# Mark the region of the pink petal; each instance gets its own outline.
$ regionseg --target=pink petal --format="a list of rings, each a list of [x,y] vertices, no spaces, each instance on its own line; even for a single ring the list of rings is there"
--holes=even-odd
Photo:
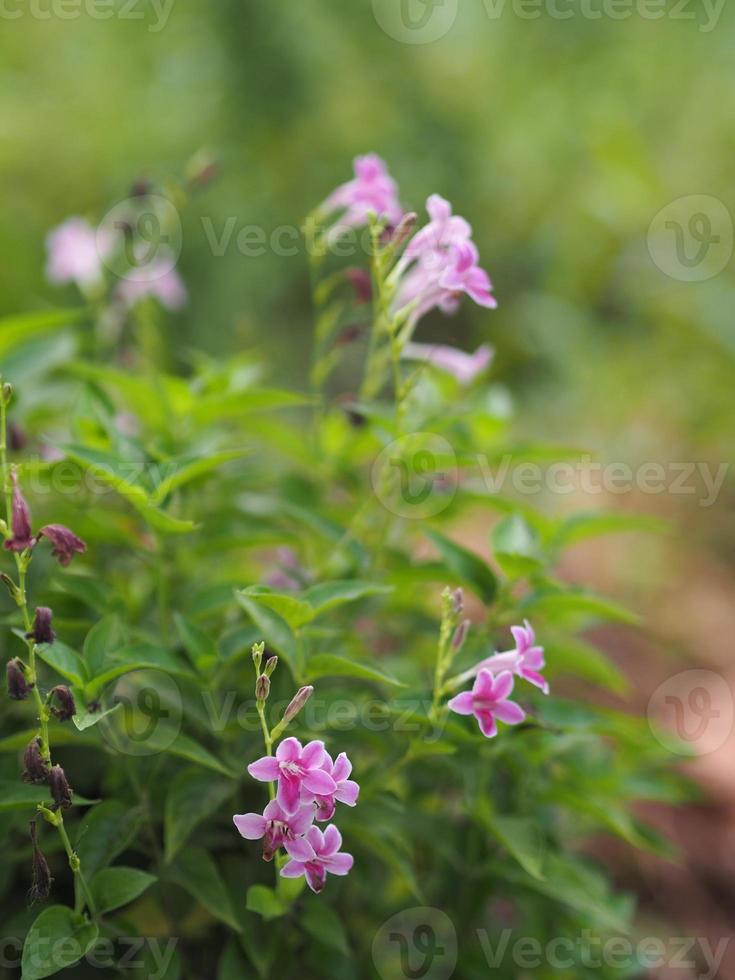
[[[492,695],[493,700],[499,702],[507,699],[513,689],[514,683],[514,675],[509,671],[503,671],[495,678]]]
[[[316,814],[315,819],[321,822],[326,822],[332,819],[336,808],[334,796],[322,797],[316,796]]]
[[[294,737],[290,737],[283,740],[278,747],[276,751],[276,757],[279,762],[294,762],[300,758],[302,754],[302,747],[300,742]]]
[[[334,794],[337,788],[335,781],[326,771],[318,769],[312,769],[303,776],[302,783],[304,788],[317,795],[326,796]]]
[[[332,874],[340,876],[347,875],[353,866],[354,862],[353,856],[347,852],[343,852],[324,858],[323,863],[324,867]]]
[[[487,711],[479,711],[476,715],[482,733],[487,737],[494,737],[497,733],[497,726],[492,714]]]
[[[290,828],[294,835],[298,836],[305,834],[314,821],[315,811],[313,805],[309,804],[299,807],[295,814],[289,817],[288,822]]]
[[[495,682],[492,673],[486,669],[482,669],[477,676],[474,684],[472,693],[474,699],[493,700],[497,697]]]
[[[472,691],[466,691],[452,698],[448,703],[448,707],[454,712],[461,715],[469,715],[473,714],[474,708],[474,696]]]
[[[285,822],[287,815],[282,810],[276,799],[271,801],[266,806],[263,812],[263,817],[268,821],[276,821]]]
[[[295,839],[285,840],[284,845],[286,851],[290,857],[300,862],[307,862],[315,858],[314,850],[305,838],[301,837]]]
[[[243,838],[250,840],[254,840],[262,838],[265,832],[267,821],[263,815],[252,813],[237,815],[233,815],[233,821],[237,829]]]
[[[291,775],[286,775],[282,773],[279,782],[277,794],[277,799],[287,814],[293,814],[298,808],[300,800],[300,782],[298,778]]]
[[[342,837],[337,827],[333,825],[329,825],[325,830],[323,834],[323,845],[319,852],[320,856],[327,857],[332,855],[339,851],[342,843]]]
[[[432,221],[437,223],[446,221],[452,216],[452,207],[450,203],[439,194],[432,194],[427,200],[426,205],[426,209]]]
[[[325,756],[325,747],[322,741],[315,740],[308,743],[304,748],[300,758],[301,764],[308,769],[312,769],[321,765]]]
[[[352,765],[345,752],[341,752],[336,761],[330,769],[331,774],[335,782],[339,783],[348,778],[352,770]]]
[[[344,780],[338,784],[336,793],[334,795],[337,800],[349,806],[354,806],[357,801],[359,793],[359,787],[358,783],[352,780]]]
[[[305,866],[303,862],[291,859],[293,860],[288,861],[280,871],[280,875],[287,878],[297,878],[304,874],[305,870]]]
[[[255,779],[261,781],[273,781],[279,778],[280,774],[279,764],[274,757],[266,756],[249,765],[247,768],[250,775]]]
[[[495,717],[507,724],[517,724],[521,722],[525,719],[526,715],[523,709],[515,703],[510,701],[502,701],[495,704],[493,711]]]
[[[324,888],[326,883],[326,870],[321,866],[310,864],[305,867],[305,874],[308,886],[316,894],[320,893]]]
[[[320,829],[315,826],[311,826],[306,835],[309,842],[317,854],[321,853],[321,851],[324,845],[324,838]]]
[[[535,671],[524,667],[521,672],[521,676],[538,688],[541,689],[544,694],[549,694],[549,684],[543,676]]]

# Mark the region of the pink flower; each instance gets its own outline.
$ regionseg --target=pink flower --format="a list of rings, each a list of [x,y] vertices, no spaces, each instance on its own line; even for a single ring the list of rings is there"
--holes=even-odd
[[[439,278],[439,284],[441,288],[455,294],[465,292],[479,305],[489,308],[497,308],[497,302],[490,292],[492,287],[490,279],[486,271],[478,266],[479,256],[477,249],[471,241],[465,242],[452,246],[452,264],[442,272]]]
[[[405,344],[401,356],[405,359],[426,362],[447,373],[452,374],[461,385],[468,385],[480,374],[486,370],[493,357],[493,349],[490,345],[484,344],[477,348],[474,354],[469,354],[452,346],[416,343],[410,343]]]
[[[543,691],[544,695],[549,693],[549,684],[540,672],[545,667],[544,648],[536,644],[535,633],[528,620],[524,620],[524,626],[511,626],[511,632],[517,645],[514,650],[498,653],[482,661],[474,667],[468,676],[474,676],[481,670],[488,670],[495,674],[508,670],[528,681]]]
[[[241,836],[249,840],[263,839],[263,858],[267,861],[271,860],[278,849],[286,844],[304,835],[313,824],[315,813],[314,807],[311,803],[301,806],[292,814],[287,814],[276,800],[272,800],[266,807],[262,815],[251,813],[233,816],[233,821]]]
[[[117,288],[117,295],[127,307],[131,307],[147,296],[155,297],[167,310],[174,311],[182,308],[188,300],[188,294],[185,285],[176,269],[173,255],[160,250],[156,258],[149,263],[132,268],[120,282]]]
[[[287,843],[286,848],[292,858],[281,870],[281,876],[288,878],[295,878],[304,875],[311,890],[316,893],[321,892],[325,886],[327,873],[342,876],[347,875],[353,866],[354,860],[351,854],[340,852],[342,841],[341,835],[334,825],[329,825],[323,833],[319,828],[312,826],[303,840],[294,843]]]
[[[488,670],[482,669],[477,676],[472,690],[457,695],[448,702],[449,709],[460,715],[475,715],[482,733],[487,737],[494,737],[497,733],[496,718],[508,724],[518,724],[524,720],[525,712],[515,703],[508,699],[514,685],[513,673],[505,670],[496,677]]]
[[[317,807],[316,819],[322,822],[330,820],[334,814],[337,800],[351,807],[356,805],[359,792],[359,785],[355,781],[348,778],[352,770],[352,765],[345,752],[340,753],[334,764],[331,757],[326,751],[322,768],[330,774],[336,785],[336,789],[333,793],[326,795],[317,794],[315,798]]]
[[[298,809],[300,802],[313,801],[317,795],[329,796],[336,792],[336,784],[333,778],[321,767],[326,755],[323,742],[314,740],[308,743],[304,748],[294,736],[283,740],[278,747],[275,756],[265,756],[248,766],[248,772],[254,778],[261,781],[278,781],[277,800],[285,812],[291,814]]]
[[[344,209],[340,222],[346,225],[357,226],[367,223],[369,213],[373,212],[379,217],[386,219],[390,225],[395,226],[400,222],[403,212],[397,197],[397,184],[390,176],[383,160],[375,154],[356,157],[354,164],[355,178],[341,185],[327,198],[325,205],[329,210]]]
[[[416,233],[408,245],[404,254],[407,259],[423,257],[428,258],[435,250],[445,250],[449,247],[469,240],[471,233],[471,226],[463,217],[452,215],[452,205],[437,193],[428,198],[426,208],[431,221]]]
[[[71,217],[49,233],[46,239],[46,246],[48,257],[46,269],[47,280],[59,284],[74,282],[82,288],[94,286],[102,281],[102,260],[112,251],[113,239],[109,234],[101,230],[97,231],[85,220],[79,217]]]

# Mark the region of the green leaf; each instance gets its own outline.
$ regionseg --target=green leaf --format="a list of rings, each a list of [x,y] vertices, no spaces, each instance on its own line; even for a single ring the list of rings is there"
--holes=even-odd
[[[31,926],[24,943],[22,958],[22,980],[39,980],[52,975],[76,963],[90,951],[96,942],[99,934],[97,925],[88,921],[65,906],[52,906],[42,911]]]
[[[486,604],[491,604],[497,592],[497,581],[495,575],[486,563],[476,555],[452,541],[436,530],[424,529],[426,535],[439,551],[445,566],[451,574],[474,589],[481,597]]]
[[[566,638],[558,641],[545,641],[546,655],[549,666],[553,667],[554,673],[566,673],[602,685],[619,694],[623,694],[629,687],[628,681],[616,666],[598,649],[580,640]]]
[[[261,885],[253,885],[247,890],[246,905],[247,909],[260,915],[264,920],[268,921],[283,916],[289,909],[282,903],[272,888]]]
[[[546,591],[533,593],[520,603],[521,610],[525,613],[541,614],[549,618],[550,622],[559,623],[578,620],[609,620],[632,624],[636,624],[639,620],[638,616],[615,602],[593,594],[579,591]]]
[[[246,980],[251,975],[244,955],[235,941],[231,940],[225,947],[218,961],[216,980]]]
[[[90,676],[94,677],[101,672],[109,655],[122,646],[124,641],[122,627],[117,616],[113,615],[104,618],[95,624],[86,636],[83,649],[83,661]]]
[[[87,310],[82,308],[68,310],[60,309],[12,315],[0,318],[0,357],[5,357],[16,348],[26,343],[34,337],[53,331],[61,330],[78,322],[87,314]]]
[[[166,649],[147,643],[142,643],[119,650],[107,660],[107,669],[92,679],[85,687],[85,695],[88,701],[94,701],[107,685],[118,678],[134,671],[150,669],[174,676],[192,676],[192,671],[185,663]]]
[[[52,644],[41,644],[36,647],[37,656],[74,686],[83,687],[87,674],[85,662],[79,654],[61,642],[57,640]]]
[[[126,850],[136,836],[142,817],[141,809],[132,809],[117,801],[105,801],[86,814],[79,827],[76,839],[75,849],[80,859],[83,872],[88,879],[112,861],[119,854]]]
[[[261,605],[259,601],[240,592],[236,592],[237,600],[258,628],[268,646],[273,648],[286,662],[295,678],[298,680],[296,640],[287,622],[277,613]]]
[[[19,781],[0,780],[0,812],[21,809],[27,809],[31,810],[39,803],[48,803],[51,799],[51,795],[47,786],[42,785],[38,786],[25,784]],[[74,793],[73,798],[74,805],[91,805],[98,802]]]
[[[216,779],[209,773],[197,768],[188,768],[178,774],[169,787],[165,802],[164,817],[165,861],[170,862],[176,855],[196,826],[213,813],[231,796],[235,788],[234,783]]]
[[[120,701],[111,708],[104,710],[99,710],[92,712],[85,708],[80,708],[80,700],[75,693],[75,700],[77,704],[77,709],[72,719],[74,724],[78,731],[82,732],[94,726],[123,707],[123,703]],[[57,742],[56,736],[53,743]]]
[[[492,813],[484,800],[477,808],[477,815],[482,824],[518,862],[528,874],[537,879],[545,879],[543,871],[546,851],[538,824],[534,818],[518,816],[500,816]]]
[[[103,914],[133,902],[138,897],[157,880],[155,876],[134,868],[122,867],[114,867],[100,870],[89,883],[98,913]]]
[[[385,672],[369,664],[330,654],[318,654],[309,658],[306,669],[310,680],[328,676],[339,676],[352,677],[401,687],[405,686],[402,682]]]
[[[204,672],[212,668],[220,659],[217,646],[209,633],[192,623],[179,613],[174,613],[175,624],[183,645],[192,663],[198,671]]]
[[[183,888],[213,915],[234,930],[240,933],[241,927],[234,913],[228,892],[215,862],[203,848],[188,847],[166,871],[166,877]]]
[[[350,956],[349,943],[345,929],[339,916],[331,907],[323,902],[309,902],[306,906],[300,920],[302,927],[319,942],[345,956]]]
[[[553,547],[561,549],[583,540],[603,535],[627,532],[664,533],[670,529],[668,523],[653,516],[629,514],[618,512],[587,511],[574,514],[564,520],[557,528],[552,540]]]
[[[167,473],[159,482],[151,495],[151,502],[157,506],[161,505],[174,490],[192,481],[208,474],[226,463],[236,459],[241,459],[252,451],[248,449],[238,449],[216,452],[206,456],[199,455],[183,459],[169,461],[166,465]]]
[[[491,540],[495,559],[507,575],[512,578],[526,577],[540,571],[543,567],[539,557],[538,543],[535,534],[524,518],[516,514],[503,519],[493,530]]]
[[[166,744],[163,748],[170,754],[183,758],[200,766],[214,771],[230,778],[236,778],[237,774],[229,769],[204,747],[183,732],[178,734],[172,743],[168,745],[168,739],[166,735]],[[155,743],[155,734],[153,739]]]
[[[312,607],[314,618],[344,604],[356,601],[369,596],[390,593],[393,588],[374,583],[355,579],[356,580],[340,580],[321,583],[311,587],[302,594],[302,598]]]
[[[264,607],[274,613],[284,621],[291,630],[297,630],[310,622],[314,617],[314,611],[308,602],[293,595],[278,593],[261,586],[253,586],[241,591],[239,595],[243,596]]]
[[[207,424],[229,418],[242,416],[256,412],[269,411],[281,408],[303,406],[311,403],[311,399],[298,393],[272,388],[250,388],[243,391],[229,394],[200,397],[195,400],[191,408],[190,417],[197,424]]]

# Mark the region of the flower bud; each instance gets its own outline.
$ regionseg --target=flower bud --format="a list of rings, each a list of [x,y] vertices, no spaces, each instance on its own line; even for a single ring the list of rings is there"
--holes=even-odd
[[[39,644],[42,643],[53,644],[55,638],[55,634],[52,628],[52,610],[47,607],[38,607],[35,612],[33,628],[26,636]]]
[[[18,658],[14,658],[8,662],[6,670],[7,672],[7,682],[8,694],[11,699],[20,701],[28,698],[31,689],[33,685],[29,684],[26,675],[26,668],[22,661]]]
[[[52,809],[57,810],[61,808],[65,809],[71,807],[72,803],[72,792],[67,781],[64,771],[60,765],[55,765],[50,769],[48,781],[54,803]]]
[[[15,422],[10,422],[8,425],[8,448],[13,451],[19,451],[26,447],[27,441],[26,435],[20,427]]]
[[[12,537],[5,541],[4,545],[7,550],[18,552],[22,552],[33,545],[30,512],[27,504],[19,488],[17,475],[14,470],[10,476],[13,484],[11,514],[11,523]]]
[[[38,538],[47,537],[52,545],[52,555],[58,559],[60,566],[67,567],[76,553],[81,554],[87,552],[86,544],[69,529],[62,525],[52,524],[42,527],[38,534]]]
[[[467,635],[467,633],[471,624],[469,620],[463,620],[458,626],[455,631],[452,641],[452,646],[454,650],[459,650],[463,645]]]
[[[259,674],[265,645],[262,641],[261,643],[253,644],[252,649],[252,659],[256,670]]]
[[[14,390],[12,384],[8,382],[4,382],[2,386],[1,393],[2,400],[5,406],[9,405],[12,399]]]
[[[76,712],[76,707],[74,698],[70,689],[64,685],[58,685],[49,692],[48,698],[49,702],[55,695],[59,703],[59,707],[51,706],[51,713],[60,721],[66,721],[71,719]]]
[[[285,710],[283,718],[283,722],[290,722],[303,708],[311,696],[314,690],[313,686],[305,686],[300,689],[293,698]]]
[[[414,212],[408,212],[403,217],[394,231],[389,244],[394,248],[400,247],[412,233],[418,219],[418,215]]]
[[[258,676],[256,683],[255,692],[256,700],[260,702],[266,701],[270,692],[270,680],[264,673]]]
[[[451,596],[453,605],[453,610],[456,615],[460,615],[463,611],[464,607],[464,600],[463,591],[460,587],[453,591]]]
[[[265,666],[265,677],[270,678],[274,672],[277,666],[278,662],[278,656],[272,656],[267,659]]]
[[[24,770],[22,776],[24,782],[35,784],[41,784],[48,782],[49,772],[49,766],[47,762],[43,757],[41,751],[41,740],[36,736],[28,745],[24,751],[23,756]]]
[[[47,861],[38,847],[36,821],[31,821],[30,826],[30,833],[32,848],[32,882],[27,899],[29,907],[39,900],[45,900],[50,893],[51,885],[53,881]]]

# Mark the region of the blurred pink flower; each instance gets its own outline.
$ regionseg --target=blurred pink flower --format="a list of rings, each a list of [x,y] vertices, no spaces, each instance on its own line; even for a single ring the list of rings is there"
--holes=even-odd
[[[188,300],[187,290],[175,266],[175,262],[172,255],[159,250],[159,254],[149,263],[136,267],[120,280],[116,293],[126,306],[131,307],[147,296],[155,297],[167,310],[174,311],[181,309]]]
[[[262,815],[251,813],[233,816],[233,821],[241,836],[249,840],[263,839],[263,859],[270,862],[278,848],[305,834],[314,821],[315,811],[313,804],[307,804],[298,808],[293,814],[287,814],[276,800],[272,800],[267,805]]]
[[[329,825],[323,833],[319,828],[312,826],[308,831],[304,839],[294,842],[295,846],[289,843],[286,848],[292,858],[281,870],[281,876],[288,878],[295,878],[304,875],[311,890],[316,893],[321,892],[326,884],[327,873],[342,876],[347,875],[353,866],[354,860],[351,854],[340,852],[342,841],[341,835],[334,825]]]
[[[426,208],[431,221],[416,233],[407,246],[404,254],[407,259],[423,258],[428,260],[436,250],[444,250],[453,245],[468,241],[471,235],[471,226],[463,217],[452,215],[452,205],[437,193],[428,198]]]
[[[102,281],[102,264],[104,259],[113,249],[114,237],[102,229],[96,231],[85,219],[78,217],[70,217],[47,235],[46,242],[47,256],[46,277],[51,282],[59,284],[74,282],[82,288],[94,286]]]
[[[404,348],[401,355],[404,359],[429,363],[441,370],[454,376],[461,385],[468,385],[480,374],[486,370],[493,357],[493,348],[487,344],[481,345],[472,355],[451,346],[417,343],[407,343]]]
[[[490,292],[492,284],[487,272],[478,265],[479,259],[479,254],[475,245],[470,240],[451,247],[452,262],[439,276],[439,287],[453,294],[464,292],[479,305],[489,308],[497,308],[497,302]]]
[[[526,714],[520,706],[508,699],[513,689],[514,683],[513,674],[509,671],[504,671],[495,678],[489,670],[481,669],[477,676],[472,690],[461,693],[450,700],[447,707],[459,715],[475,715],[483,734],[487,737],[494,737],[497,733],[496,718],[507,724],[518,724],[524,720]]]
[[[388,172],[387,167],[383,160],[374,153],[363,156],[358,156],[354,161],[354,178],[338,187],[326,200],[325,205],[328,210],[344,209],[344,213],[339,219],[341,224],[353,226],[366,224],[371,211],[379,217],[386,219],[392,227],[399,223],[404,213],[397,197],[397,185]]]
[[[316,795],[315,800],[317,806],[316,819],[322,822],[330,820],[334,814],[337,800],[351,807],[356,805],[359,793],[359,786],[357,782],[348,778],[352,770],[352,765],[345,752],[340,753],[335,762],[327,752],[321,767],[330,774],[336,785],[334,793],[326,795]]]
[[[528,620],[524,620],[524,626],[512,626],[511,631],[516,643],[516,649],[495,654],[478,663],[467,675],[474,676],[482,670],[488,670],[495,674],[505,671],[510,671],[528,681],[545,693],[549,694],[549,684],[540,672],[545,667],[544,648],[536,643],[535,633]]]
[[[286,813],[294,813],[298,808],[300,803],[313,802],[317,795],[329,796],[335,793],[337,787],[333,778],[321,767],[326,755],[323,742],[314,740],[308,743],[304,748],[294,736],[283,740],[278,747],[275,756],[265,756],[248,766],[248,772],[254,778],[261,781],[278,781],[277,800]]]

